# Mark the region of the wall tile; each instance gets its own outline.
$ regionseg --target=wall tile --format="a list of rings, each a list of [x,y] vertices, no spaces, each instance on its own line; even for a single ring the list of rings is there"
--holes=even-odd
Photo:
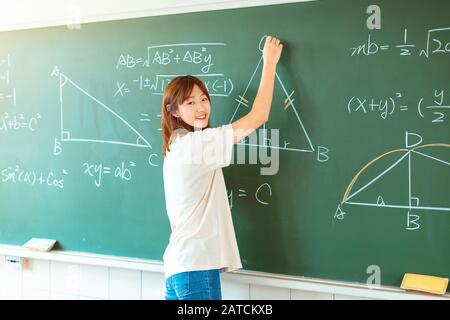
[[[51,295],[50,291],[46,290],[34,289],[23,289],[22,294],[22,299],[25,300],[49,300],[51,296]]]
[[[80,268],[80,288],[79,292],[80,296],[87,297],[103,299],[108,299],[109,295],[109,268],[100,266],[81,265]]]
[[[80,296],[76,295],[67,294],[61,293],[51,292],[50,295],[50,299],[53,300],[80,300]]]
[[[80,290],[81,278],[81,270],[80,265],[76,264],[57,262],[52,261],[50,264],[50,289],[52,293],[58,293],[72,295],[79,295]]]
[[[165,300],[165,278],[163,273],[151,272],[142,272],[142,299],[151,300]]]
[[[291,300],[333,300],[335,296],[331,293],[324,293],[311,291],[301,290],[291,289]]]
[[[286,288],[282,288],[266,286],[256,285],[250,285],[250,299],[253,300],[290,300],[290,289]]]
[[[50,262],[45,260],[28,259],[22,271],[22,287],[24,291],[28,292],[39,291],[50,292]]]
[[[18,268],[6,264],[5,256],[0,256],[0,299],[20,299],[22,294],[22,270]]]
[[[139,271],[114,268],[110,268],[110,288],[109,297],[110,299],[123,300],[131,299],[135,300],[137,299],[141,299],[141,272]]]
[[[250,298],[250,284],[246,283],[243,283],[235,281],[225,280],[221,279],[222,294],[222,298],[225,300],[249,300]]]
[[[335,294],[334,297],[335,300],[373,300],[373,299],[362,297],[347,295],[345,295]]]

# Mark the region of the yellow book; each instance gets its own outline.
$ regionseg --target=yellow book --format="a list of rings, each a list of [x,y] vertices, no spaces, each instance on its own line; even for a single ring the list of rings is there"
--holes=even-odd
[[[402,289],[420,291],[435,294],[444,295],[446,292],[449,280],[448,278],[444,278],[432,276],[416,274],[406,273],[404,276],[401,286]]]

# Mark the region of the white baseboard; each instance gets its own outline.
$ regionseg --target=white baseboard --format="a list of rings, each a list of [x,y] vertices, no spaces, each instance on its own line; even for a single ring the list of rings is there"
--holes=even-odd
[[[322,293],[328,293],[337,295],[361,297],[375,299],[385,299],[402,300],[417,299],[421,300],[450,299],[450,293],[444,296],[440,296],[411,292],[407,292],[399,288],[384,286],[377,288],[370,288],[363,284],[302,277],[247,270],[239,270],[239,271],[223,274],[222,278],[226,280],[254,285],[258,285]],[[33,259],[98,266],[162,273],[164,270],[162,261],[113,256],[89,253],[68,251],[62,251],[40,252],[28,250],[20,246],[10,245],[0,245],[0,255],[7,256],[17,256],[29,259]]]

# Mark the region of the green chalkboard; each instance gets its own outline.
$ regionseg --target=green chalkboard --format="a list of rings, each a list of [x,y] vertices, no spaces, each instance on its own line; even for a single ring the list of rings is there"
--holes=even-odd
[[[161,260],[170,234],[164,199],[159,111],[163,88],[174,75],[195,74],[205,81],[212,98],[212,127],[228,123],[248,112],[257,90],[261,71],[260,41],[267,33],[278,37],[286,44],[277,72],[272,112],[265,133],[256,139],[247,139],[235,147],[235,157],[242,150],[258,159],[271,159],[270,164],[238,163],[223,169],[244,269],[292,275],[361,282],[381,277],[381,284],[399,285],[405,271],[450,277],[450,147],[450,74],[450,3],[446,1],[377,1],[378,8],[368,8],[373,2],[362,0],[329,0],[111,21],[0,33],[0,243],[21,245],[32,237],[57,238],[61,249]],[[276,174],[262,175],[261,168],[271,166]]]

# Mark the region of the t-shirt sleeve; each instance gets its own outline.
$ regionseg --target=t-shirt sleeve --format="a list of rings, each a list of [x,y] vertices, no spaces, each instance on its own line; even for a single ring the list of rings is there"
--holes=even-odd
[[[191,161],[194,166],[200,166],[204,170],[208,171],[228,166],[231,163],[232,159],[234,140],[234,133],[232,123],[215,128],[210,128],[199,131],[191,132],[189,138],[183,142],[187,144],[182,148],[186,151],[184,155],[188,157],[185,160]]]

